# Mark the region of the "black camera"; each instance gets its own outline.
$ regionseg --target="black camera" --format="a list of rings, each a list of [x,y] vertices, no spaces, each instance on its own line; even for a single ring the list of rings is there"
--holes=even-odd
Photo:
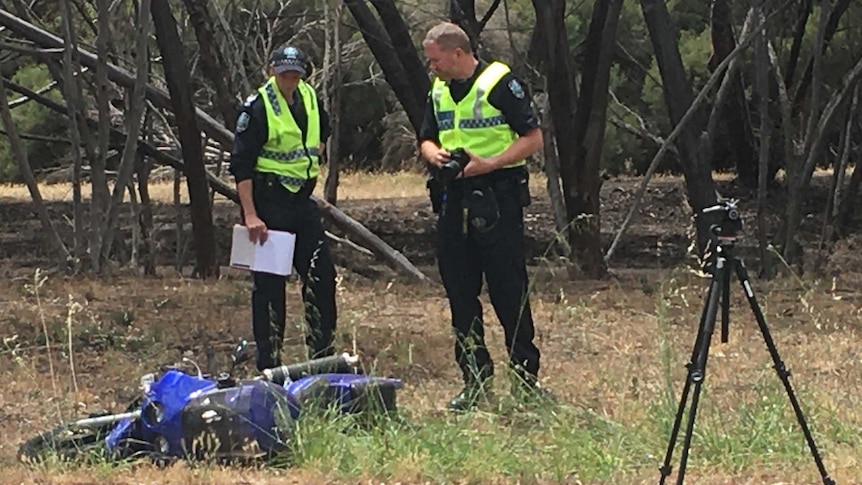
[[[720,215],[721,219],[719,222],[712,224],[711,229],[712,234],[718,239],[724,241],[735,241],[743,226],[743,221],[737,206],[739,200],[720,200],[717,205],[705,208],[701,211],[705,214],[721,211]]]
[[[439,180],[442,184],[447,185],[455,179],[464,169],[470,160],[470,157],[463,148],[456,148],[450,152],[450,160],[441,166],[438,171],[437,176]]]

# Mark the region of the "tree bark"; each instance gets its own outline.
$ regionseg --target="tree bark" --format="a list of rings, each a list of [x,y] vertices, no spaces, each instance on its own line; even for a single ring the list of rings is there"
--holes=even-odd
[[[760,277],[771,278],[771,259],[767,247],[768,241],[765,215],[767,199],[767,169],[769,162],[770,140],[770,129],[772,124],[770,119],[769,108],[770,95],[769,90],[769,55],[765,30],[760,32],[755,43],[755,87],[759,101],[760,125],[757,211],[757,231],[761,264]],[[761,24],[765,21],[764,14],[764,1],[760,0],[756,10],[757,22]]]
[[[717,138],[711,138],[713,150],[708,151],[712,154],[711,165],[714,170],[722,165],[722,159],[727,155],[731,155],[735,162],[737,174],[741,182],[748,187],[757,187],[758,168],[754,146],[754,138],[748,116],[749,111],[746,100],[743,79],[733,65],[739,62],[734,62],[727,72],[729,87],[727,109],[722,109],[720,118],[725,128]],[[733,33],[730,0],[714,0],[712,6],[712,18],[711,25],[713,52],[709,65],[711,71],[735,49],[736,43]],[[716,104],[723,103],[723,100],[717,99]],[[715,134],[710,130],[711,137]]]
[[[145,98],[144,89],[148,82],[149,62],[149,53],[148,46],[150,27],[150,16],[151,0],[141,0],[137,21],[136,44],[135,52],[136,60],[135,66],[137,75],[133,88],[129,90],[128,109],[125,116],[127,123],[126,129],[128,134],[124,146],[116,180],[104,222],[100,224],[102,236],[102,245],[99,252],[103,260],[107,262],[114,240],[117,218],[125,189],[129,184],[133,175],[137,151],[136,141],[140,135],[145,105]],[[108,132],[104,135],[107,139]]]
[[[183,0],[199,46],[201,70],[206,78],[212,85],[215,91],[213,106],[217,108],[227,129],[234,131],[236,126],[236,108],[234,99],[228,87],[226,67],[228,63],[224,60],[214,35],[212,18],[210,14],[207,0]]]
[[[577,170],[575,163],[575,147],[574,114],[576,106],[577,92],[572,69],[569,62],[570,56],[564,21],[565,15],[565,0],[533,0],[537,24],[537,32],[543,32],[545,38],[543,43],[546,49],[544,70],[548,80],[548,100],[551,118],[554,128],[562,189],[566,210],[566,220],[570,223],[580,214],[574,210],[578,203]],[[567,228],[566,241],[572,241],[571,229]]]
[[[793,39],[789,56],[785,79],[788,86],[792,84],[799,58],[808,20],[812,10],[812,0],[801,0],[797,20],[794,31]]]
[[[791,178],[788,191],[788,201],[784,218],[785,230],[782,252],[785,259],[793,263],[798,263],[799,248],[796,247],[796,233],[802,218],[802,203],[805,199],[810,182],[816,163],[820,156],[827,133],[827,129],[831,124],[839,107],[845,103],[854,90],[856,85],[862,78],[862,57],[851,70],[845,75],[841,90],[834,95],[823,111],[817,121],[816,128],[812,133],[806,145],[810,147],[805,153],[804,163],[796,177]]]
[[[360,31],[368,46],[381,68],[388,83],[404,109],[415,131],[419,132],[424,114],[427,91],[418,99],[412,85],[413,80],[408,77],[407,72],[397,56],[390,55],[394,48],[389,36],[363,0],[345,0],[346,5],[354,18]]]
[[[340,152],[341,138],[340,134],[341,116],[341,84],[342,73],[341,68],[342,56],[341,33],[340,27],[343,15],[343,0],[334,0],[335,5],[332,11],[332,33],[327,35],[329,48],[328,53],[332,59],[327,59],[327,67],[328,77],[325,81],[326,95],[324,101],[327,105],[331,130],[331,135],[327,145],[327,156],[328,170],[324,190],[324,198],[329,204],[337,205],[337,192],[339,180]],[[330,7],[327,2],[327,13]]]
[[[687,78],[678,47],[677,33],[663,0],[640,0],[642,10],[650,35],[663,83],[664,98],[667,106],[671,124],[677,126],[692,103],[691,87]],[[701,210],[716,203],[715,187],[711,175],[710,167],[699,147],[699,135],[704,126],[701,115],[695,114],[691,123],[682,129],[677,146],[681,156],[680,160],[684,175],[689,202],[694,212],[696,222],[698,255],[702,255],[710,236],[709,229],[712,223],[712,218],[701,214]]]
[[[8,135],[12,155],[17,161],[20,174],[24,180],[30,193],[37,215],[48,238],[50,245],[53,250],[58,267],[65,267],[69,261],[70,255],[61,238],[54,227],[46,208],[22,144],[17,134],[17,129],[8,105],[8,101],[4,82],[0,82],[0,118]]]
[[[585,276],[592,278],[601,278],[607,271],[602,255],[600,224],[601,157],[606,123],[611,62],[615,48],[616,31],[623,0],[597,0],[594,5],[592,18],[584,45],[584,69],[581,76],[580,94],[574,120],[575,145],[576,191],[574,212],[579,214],[573,221],[570,244]]]
[[[63,68],[64,94],[67,101],[70,134],[72,141],[71,151],[73,167],[72,174],[74,240],[72,252],[76,269],[79,269],[86,252],[86,240],[81,189],[81,170],[82,166],[81,151],[81,128],[77,121],[83,106],[80,100],[79,80],[74,69],[73,55],[76,50],[76,37],[71,17],[70,0],[63,0],[63,19],[62,23],[65,41],[64,45]]]
[[[431,85],[428,69],[421,59],[413,42],[408,26],[392,0],[371,0],[391,40],[396,54],[413,89],[413,96],[422,108],[423,112]]]
[[[176,23],[167,0],[152,0],[151,12],[155,29],[157,42],[162,56],[166,80],[170,92],[179,132],[182,152],[186,167],[186,177],[191,208],[191,219],[197,265],[196,272],[201,278],[218,277],[219,271],[215,248],[215,239],[209,195],[203,158],[200,133],[197,125],[191,91],[188,66],[181,50],[177,48],[181,43],[177,30]]]
[[[812,84],[816,84],[816,79],[814,75],[815,61],[818,55],[824,54],[837,30],[840,19],[849,7],[851,0],[836,0],[829,15],[824,28],[820,51],[814,53],[808,60],[804,73],[799,85],[796,90],[794,98],[794,107],[797,109],[801,108],[802,102],[809,88]],[[821,0],[821,9],[827,8],[827,4],[831,4],[833,0]]]
[[[92,192],[90,208],[90,249],[92,268],[95,273],[101,273],[104,260],[102,256],[103,240],[103,225],[106,219],[106,212],[108,208],[108,189],[105,171],[107,158],[109,129],[111,124],[110,116],[109,89],[107,69],[111,32],[110,27],[111,21],[109,9],[109,0],[96,0],[98,24],[96,44],[98,60],[95,71],[95,97],[98,114],[98,125],[96,137],[97,145],[95,158],[91,160],[91,188]]]
[[[469,36],[473,50],[478,54],[481,49],[481,45],[480,38],[485,26],[498,8],[502,0],[494,0],[486,12],[482,19],[478,19],[476,13],[475,0],[449,0],[449,15],[450,21],[460,26]]]

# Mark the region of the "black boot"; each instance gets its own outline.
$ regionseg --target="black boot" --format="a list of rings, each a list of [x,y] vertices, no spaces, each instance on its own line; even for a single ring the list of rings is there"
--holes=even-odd
[[[490,378],[480,382],[476,381],[468,382],[459,394],[450,400],[448,404],[448,409],[454,411],[468,411],[472,409],[482,402],[487,401],[491,394],[492,380]]]
[[[523,404],[530,406],[534,406],[552,405],[557,403],[557,397],[549,390],[540,386],[535,376],[513,373],[512,380],[512,396]]]

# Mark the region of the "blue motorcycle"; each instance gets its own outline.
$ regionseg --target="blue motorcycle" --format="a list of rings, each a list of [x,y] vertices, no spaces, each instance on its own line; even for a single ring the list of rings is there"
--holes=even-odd
[[[197,364],[187,359],[196,369],[196,374],[186,372],[177,367],[169,368],[159,376],[148,374],[141,377],[141,394],[123,413],[96,415],[70,422],[28,440],[19,447],[18,458],[25,462],[39,461],[52,454],[64,459],[73,459],[94,451],[114,459],[145,455],[157,460],[185,459],[250,460],[273,457],[289,448],[292,428],[301,415],[313,409],[334,409],[341,413],[376,415],[396,412],[396,392],[403,385],[399,379],[364,375],[358,357],[347,353],[264,370],[256,378],[237,380],[232,375],[235,367],[250,359],[246,341],[242,341],[234,350],[230,370],[216,376],[203,374]]]

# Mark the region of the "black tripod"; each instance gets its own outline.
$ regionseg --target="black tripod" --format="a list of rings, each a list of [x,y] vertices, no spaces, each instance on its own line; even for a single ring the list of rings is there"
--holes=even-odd
[[[674,423],[664,463],[660,469],[661,475],[659,484],[664,484],[671,471],[670,463],[679,432],[684,411],[692,384],[694,389],[689,417],[686,427],[677,484],[683,484],[700,393],[705,376],[709,345],[714,331],[719,303],[722,310],[722,342],[727,343],[728,331],[731,272],[735,272],[741,284],[772,358],[777,373],[783,384],[821,476],[825,485],[835,485],[834,480],[829,477],[789,380],[790,371],[786,369],[768,329],[765,319],[752,290],[744,263],[732,254],[737,235],[743,224],[736,208],[736,201],[723,201],[718,205],[705,209],[703,213],[724,211],[722,222],[712,226],[714,237],[712,251],[707,268],[712,277],[700,323],[691,360],[687,365],[688,373]]]

